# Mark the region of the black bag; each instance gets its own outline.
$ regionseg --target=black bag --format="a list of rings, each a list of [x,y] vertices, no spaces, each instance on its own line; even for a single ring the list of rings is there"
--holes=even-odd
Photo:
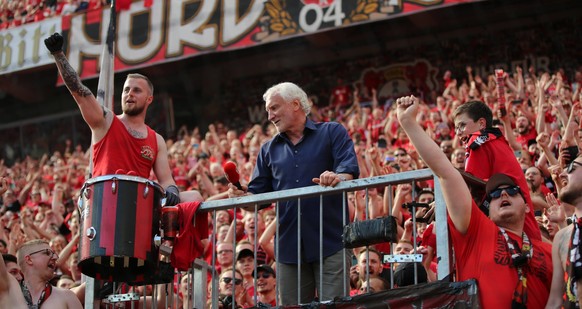
[[[343,243],[345,248],[353,248],[376,244],[386,242],[397,242],[397,226],[395,217],[391,216],[388,216],[364,221],[354,222],[344,226],[343,235]]]

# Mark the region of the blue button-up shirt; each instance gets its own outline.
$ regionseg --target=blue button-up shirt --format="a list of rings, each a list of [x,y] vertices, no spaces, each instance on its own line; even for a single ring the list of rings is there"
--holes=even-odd
[[[279,134],[261,147],[251,181],[248,187],[248,191],[255,194],[309,186],[313,186],[312,178],[319,178],[324,171],[332,171],[336,173],[345,173],[353,175],[354,179],[359,176],[359,169],[353,143],[344,127],[336,122],[315,123],[307,118],[303,138],[294,146],[285,134]],[[319,197],[301,199],[301,246],[302,262],[313,262],[319,260],[320,242],[320,201]],[[341,194],[326,195],[323,199],[323,258],[330,256],[343,248],[342,240],[343,226],[343,206]],[[279,254],[278,258],[280,262],[291,264],[297,263],[297,249],[298,245],[297,224],[297,200],[280,202],[279,219]]]

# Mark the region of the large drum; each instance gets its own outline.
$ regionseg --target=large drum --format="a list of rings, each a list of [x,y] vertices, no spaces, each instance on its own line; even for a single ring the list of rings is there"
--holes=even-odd
[[[141,283],[147,281],[155,275],[158,266],[159,250],[154,241],[159,234],[161,206],[164,195],[163,189],[154,182],[140,177],[124,175],[108,175],[88,179],[82,188],[79,206],[82,220],[80,259],[79,266],[82,273],[96,279],[108,281]]]

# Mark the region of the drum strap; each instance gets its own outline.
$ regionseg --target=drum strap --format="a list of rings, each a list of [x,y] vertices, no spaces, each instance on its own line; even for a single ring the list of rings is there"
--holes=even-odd
[[[29,309],[38,309],[41,307],[45,300],[49,298],[52,292],[52,285],[51,285],[47,282],[44,289],[41,294],[37,304],[33,304],[32,297],[28,288],[26,284],[22,280],[21,289],[26,302]]]

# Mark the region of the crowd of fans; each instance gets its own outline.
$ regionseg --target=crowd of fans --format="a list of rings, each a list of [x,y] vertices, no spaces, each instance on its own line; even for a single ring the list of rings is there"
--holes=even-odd
[[[110,4],[110,0],[0,0],[0,30],[12,28],[25,24],[41,21],[47,18],[58,16],[63,16],[85,11],[99,9]]]
[[[540,72],[518,68],[504,76],[507,113],[501,113],[495,76],[476,76],[468,66],[465,75],[456,78],[448,72],[443,75],[443,89],[433,102],[424,101],[417,119],[457,169],[463,170],[465,154],[452,119],[455,107],[472,100],[481,100],[489,105],[496,116],[495,123],[505,134],[525,174],[543,236],[550,243],[557,230],[564,227],[574,210],[556,202],[557,191],[563,184],[559,178],[563,165],[564,149],[578,149],[580,145],[580,131],[582,71],[577,70],[570,80],[562,70],[555,72]],[[11,166],[0,165],[0,175],[9,181],[9,190],[3,195],[0,222],[0,253],[14,255],[20,244],[30,239],[41,238],[50,240],[50,246],[58,255],[58,284],[67,287],[79,286],[81,278],[77,268],[79,231],[79,214],[76,210],[79,192],[88,174],[88,156],[86,150],[67,142],[65,151],[45,155],[39,159],[27,157]],[[438,270],[434,258],[436,247],[432,209],[420,208],[415,215],[406,205],[413,201],[429,205],[434,198],[431,181],[397,185],[392,191],[387,188],[376,188],[349,193],[348,200],[351,221],[371,219],[391,215],[395,217],[399,227],[397,244],[382,244],[353,250],[356,262],[349,273],[352,295],[389,289],[391,280],[396,287],[436,279]],[[257,302],[276,305],[276,259],[274,241],[277,223],[274,207],[267,207],[256,218],[253,212],[225,210],[209,214],[211,240],[203,256],[209,262],[216,261],[216,269],[220,273],[218,289],[223,306],[235,301],[241,307],[252,307]],[[353,139],[362,178],[420,169],[426,167],[399,126],[392,100],[378,101],[376,89],[353,89],[339,80],[327,106],[314,107],[310,116],[316,121],[337,121],[344,125]],[[169,160],[175,181],[181,190],[198,190],[206,200],[227,198],[228,182],[224,175],[223,165],[228,161],[236,162],[241,176],[240,182],[245,185],[250,181],[259,147],[277,133],[272,124],[249,124],[243,132],[230,128],[227,122],[215,122],[206,128],[179,128],[176,140],[168,140]],[[383,254],[406,254],[419,253],[424,257],[421,264],[382,264]],[[176,287],[184,304],[189,293],[185,283],[190,277],[184,276]],[[13,6],[22,7],[23,1],[0,1],[1,13]],[[415,266],[420,275],[416,281],[412,277]],[[412,216],[416,216],[416,227],[412,222]]]

